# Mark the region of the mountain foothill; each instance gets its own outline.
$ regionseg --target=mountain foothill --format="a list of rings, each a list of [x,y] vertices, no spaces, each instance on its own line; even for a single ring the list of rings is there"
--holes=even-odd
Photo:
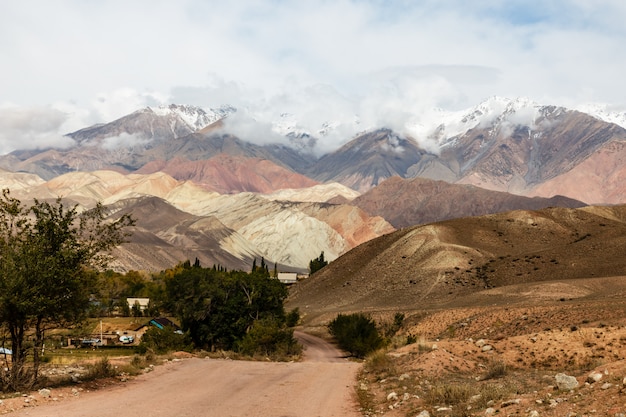
[[[113,267],[120,271],[137,270],[158,271],[195,257],[204,265],[246,270],[259,258],[282,271],[306,272],[310,260],[324,253],[329,265],[293,287],[290,303],[323,319],[326,313],[450,303],[462,296],[471,304],[505,287],[590,278],[601,279],[624,275],[626,266],[622,256],[626,235],[626,129],[594,115],[554,106],[541,106],[524,100],[501,100],[499,107],[488,101],[453,118],[448,117],[423,138],[377,125],[350,139],[334,151],[318,157],[313,132],[283,131],[282,143],[256,144],[229,131],[225,121],[237,109],[227,106],[209,110],[179,105],[142,109],[114,121],[85,128],[67,135],[75,141],[70,148],[17,150],[0,157],[2,185],[21,200],[62,198],[85,209],[102,201],[113,218],[129,212],[138,220],[129,241],[116,249]],[[425,139],[436,147],[423,145]]]

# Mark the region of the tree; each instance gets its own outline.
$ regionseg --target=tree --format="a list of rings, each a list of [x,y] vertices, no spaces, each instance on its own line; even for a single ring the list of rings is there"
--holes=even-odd
[[[143,311],[142,311],[140,303],[137,301],[136,300],[131,309],[132,315],[134,317],[142,317],[143,315]]]
[[[33,206],[26,206],[19,200],[10,196],[9,189],[4,189],[0,201],[0,321],[4,323],[9,333],[13,353],[8,382],[11,388],[17,390],[37,382],[42,347],[46,330],[75,323],[85,317],[91,291],[94,287],[96,275],[91,270],[105,267],[110,258],[108,250],[123,242],[128,235],[125,229],[135,223],[130,215],[123,215],[113,222],[105,222],[105,208],[100,204],[90,210],[79,213],[77,206],[66,208],[60,198],[53,203],[34,200]],[[27,353],[25,342],[26,334],[30,332],[34,334],[32,371],[25,368]]]
[[[225,272],[207,268],[191,268],[182,270],[166,281],[167,308],[179,318],[184,331],[188,332],[195,347],[206,349],[232,349],[251,329],[255,321],[267,318],[275,319],[281,325],[285,320],[285,313],[283,303],[288,294],[286,287],[277,280],[269,277],[266,271],[257,268],[256,272],[248,273],[237,271]]]
[[[322,251],[319,257],[314,259],[310,261],[309,266],[310,275],[316,272],[326,266],[328,263],[325,259],[324,255],[324,251]]]

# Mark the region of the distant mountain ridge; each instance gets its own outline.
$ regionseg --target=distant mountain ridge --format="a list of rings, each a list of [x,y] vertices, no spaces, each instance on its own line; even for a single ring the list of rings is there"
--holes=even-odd
[[[586,206],[583,202],[560,196],[549,198],[536,197],[532,198],[502,192],[483,189],[472,185],[460,184],[452,184],[442,181],[419,178],[403,179],[399,177],[392,177],[353,200],[351,204],[360,208],[371,215],[381,216],[391,223],[395,228],[409,227],[418,224],[423,224],[464,217],[485,215],[522,209],[535,210],[551,207],[579,208]]]
[[[349,194],[345,187],[335,184],[315,185],[315,191],[299,190],[309,196],[309,202],[288,201],[286,194],[279,200],[248,192],[229,195],[208,191],[190,181],[179,181],[162,172],[124,175],[113,171],[70,172],[46,182],[26,173],[0,172],[0,182],[11,189],[11,195],[27,203],[33,199],[50,200],[62,197],[67,205],[78,204],[80,210],[92,207],[100,201],[110,210],[112,218],[130,212],[138,221],[130,241],[116,250],[118,260],[114,266],[122,270],[135,269],[158,270],[168,268],[181,261],[197,258],[205,265],[220,264],[230,269],[249,269],[253,259],[263,257],[269,262],[276,263],[287,270],[306,271],[309,261],[324,251],[326,258],[331,260],[369,239],[391,232],[395,229],[381,217],[369,215],[357,207],[341,204],[328,204],[325,200]]]
[[[454,183],[475,185],[482,188],[526,196],[539,196],[548,198],[558,194],[592,204],[618,204],[626,201],[626,172],[623,168],[625,159],[626,130],[618,125],[602,121],[587,114],[553,106],[541,106],[525,101],[514,101],[503,105],[501,110],[494,112],[494,106],[479,107],[463,117],[461,131],[458,124],[451,125],[458,136],[449,137],[446,133],[449,129],[444,125],[439,125],[435,138],[441,145],[437,152],[427,151],[415,139],[400,136],[388,130],[384,129],[362,135],[330,154],[325,155],[307,171],[312,178],[327,181],[337,181],[364,192],[395,175],[405,178],[421,177]],[[602,155],[601,167],[609,176],[597,175],[600,162],[591,163]],[[391,143],[402,145],[383,147],[380,142],[386,138]]]
[[[238,158],[241,166],[258,164],[258,160],[269,160],[266,170],[277,172],[277,166],[320,182],[339,182],[363,193],[394,175],[407,178],[421,177],[528,196],[550,197],[558,194],[589,203],[614,204],[626,201],[626,170],[621,168],[626,157],[626,130],[620,125],[601,120],[622,121],[619,115],[598,107],[592,115],[561,107],[540,105],[529,100],[493,97],[468,110],[456,112],[434,111],[429,119],[408,121],[404,133],[373,125],[368,132],[350,140],[336,150],[316,159],[308,147],[315,145],[315,137],[299,128],[297,115],[285,114],[275,123],[275,130],[285,136],[282,142],[274,137],[266,143],[257,145],[229,133],[227,120],[237,112],[235,108],[226,106],[208,111],[191,106],[172,105],[165,107],[143,109],[109,123],[89,127],[70,134],[77,146],[65,149],[19,151],[0,157],[0,169],[35,173],[46,180],[68,172],[107,169],[123,173],[154,172],[156,166],[170,166],[170,173],[178,179],[197,179],[199,161],[208,161],[214,158]],[[257,190],[252,184],[261,184],[271,175],[257,171],[239,179],[219,174],[214,163],[213,177],[224,176],[224,184],[213,184],[214,189],[227,192]],[[261,192],[271,192],[283,188],[297,188],[303,177],[282,172],[292,180],[267,182]],[[174,161],[190,161],[187,169],[180,163],[173,169]],[[228,164],[222,164],[224,173],[233,167]],[[328,130],[337,124],[329,121]],[[606,175],[596,173],[600,168]]]
[[[550,206],[579,207],[587,203],[614,204],[626,203],[626,129],[584,113],[555,106],[542,106],[525,99],[511,100],[496,97],[464,112],[444,113],[425,123],[412,125],[413,136],[384,127],[374,128],[350,140],[332,152],[317,158],[307,147],[315,142],[314,136],[285,127],[286,142],[254,144],[227,131],[235,108],[225,107],[209,112],[186,105],[143,109],[107,124],[92,126],[70,134],[77,144],[69,149],[23,150],[0,157],[0,181],[19,198],[53,199],[60,196],[85,208],[102,200],[113,212],[134,211],[153,220],[142,219],[131,242],[120,248],[118,269],[166,269],[177,258],[199,257],[203,264],[222,263],[229,268],[247,268],[253,258],[261,256],[286,268],[305,271],[309,261],[323,252],[330,261],[371,240],[400,228],[442,220],[519,209],[537,209]],[[288,115],[292,127],[296,116]]]

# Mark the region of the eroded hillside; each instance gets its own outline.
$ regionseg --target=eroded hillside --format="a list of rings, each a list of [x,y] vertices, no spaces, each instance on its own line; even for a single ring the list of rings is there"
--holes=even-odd
[[[516,284],[564,281],[580,278],[607,277],[626,275],[626,259],[623,254],[626,243],[626,206],[573,209],[552,208],[536,211],[523,210],[485,216],[460,219],[403,229],[368,242],[345,254],[311,277],[298,283],[293,289],[289,306],[299,307],[312,322],[326,319],[337,312],[348,311],[411,310],[471,301],[471,295],[479,292]]]

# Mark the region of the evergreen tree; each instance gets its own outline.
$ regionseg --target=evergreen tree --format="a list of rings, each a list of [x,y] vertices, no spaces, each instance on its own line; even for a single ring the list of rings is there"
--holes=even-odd
[[[312,274],[318,271],[327,265],[328,263],[325,259],[324,255],[324,251],[322,251],[319,257],[312,260],[311,260],[309,264],[309,268],[310,274]]]

